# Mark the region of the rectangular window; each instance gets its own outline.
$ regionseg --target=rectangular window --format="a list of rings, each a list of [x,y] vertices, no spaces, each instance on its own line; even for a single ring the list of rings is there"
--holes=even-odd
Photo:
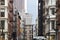
[[[55,15],[55,8],[51,8],[51,14],[54,15]]]
[[[51,24],[52,29],[54,29],[56,24],[56,22],[57,21],[53,20],[52,19]]]
[[[3,8],[1,8],[0,13],[0,17],[5,17],[5,9]]]
[[[3,12],[1,12],[1,17],[5,17],[5,13]]]
[[[4,29],[5,25],[5,20],[0,20],[0,29]]]
[[[5,5],[5,0],[0,0],[0,5]]]

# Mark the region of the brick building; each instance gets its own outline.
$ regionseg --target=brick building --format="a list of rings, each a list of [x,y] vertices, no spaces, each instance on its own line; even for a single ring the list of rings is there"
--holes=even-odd
[[[8,8],[8,1],[6,0],[0,0],[0,40],[7,40],[8,38],[8,34],[7,36],[8,30],[8,10],[7,12]]]
[[[19,39],[19,36],[20,36],[20,20],[21,20],[21,17],[20,17],[19,12],[16,13],[16,14],[14,14],[15,11],[13,11],[13,0],[0,0],[0,40],[10,40],[13,39],[13,34],[15,32],[17,33],[14,36],[16,36],[16,39]],[[15,31],[15,30],[17,30]]]
[[[56,37],[57,35],[57,40],[60,40],[59,36],[60,38],[60,0],[57,0],[56,3],[56,13],[57,13],[56,17],[57,19],[56,18],[57,22],[56,28],[59,29],[55,32],[57,32]]]
[[[11,35],[13,31],[13,21],[12,23],[13,19],[13,0],[9,0],[8,5],[8,40],[11,40]]]
[[[9,37],[9,40],[14,39],[16,40],[17,38],[19,40],[20,36],[20,22],[21,18],[18,11],[16,9],[14,12],[14,6],[16,5],[13,5],[15,1],[11,0],[9,0],[8,7],[9,12],[8,15],[8,22],[9,20],[8,28],[9,32],[8,30],[9,35],[8,33]]]

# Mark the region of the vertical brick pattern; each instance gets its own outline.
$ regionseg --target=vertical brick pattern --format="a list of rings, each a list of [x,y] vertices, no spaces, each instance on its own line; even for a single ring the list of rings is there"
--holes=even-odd
[[[57,15],[56,14],[57,22],[57,28],[58,30],[57,39],[60,40],[60,31],[59,33],[60,27],[60,0],[58,0],[56,1],[56,5],[57,11],[56,9]]]
[[[13,31],[12,28],[13,30],[13,21],[12,23],[13,19],[13,0],[9,0],[8,5],[8,34],[9,32],[8,36],[8,40],[11,40],[12,36],[11,38],[11,35]]]

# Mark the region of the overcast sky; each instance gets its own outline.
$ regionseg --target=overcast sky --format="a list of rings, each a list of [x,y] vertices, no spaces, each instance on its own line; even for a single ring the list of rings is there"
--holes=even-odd
[[[33,24],[35,24],[35,20],[37,17],[38,12],[36,11],[38,10],[37,7],[38,7],[37,4],[37,0],[27,0],[27,12],[31,14],[32,14],[33,18],[32,16],[33,20]]]

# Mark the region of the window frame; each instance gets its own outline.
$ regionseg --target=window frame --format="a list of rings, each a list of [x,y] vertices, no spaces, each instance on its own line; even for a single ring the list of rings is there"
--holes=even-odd
[[[55,8],[50,8],[52,16],[53,15],[55,15]]]
[[[56,25],[56,20],[52,20],[50,21],[51,25],[51,29],[55,29]],[[53,22],[55,23],[52,23]],[[53,25],[54,25],[54,26],[53,27]]]
[[[4,25],[3,28],[1,24],[2,20],[0,20],[0,29],[5,29],[5,20],[2,21],[4,21]]]
[[[3,8],[1,8],[0,13],[0,17],[5,17],[5,9]],[[1,13],[4,12],[4,16],[1,16]]]
[[[0,0],[0,5],[5,5],[5,0]]]

